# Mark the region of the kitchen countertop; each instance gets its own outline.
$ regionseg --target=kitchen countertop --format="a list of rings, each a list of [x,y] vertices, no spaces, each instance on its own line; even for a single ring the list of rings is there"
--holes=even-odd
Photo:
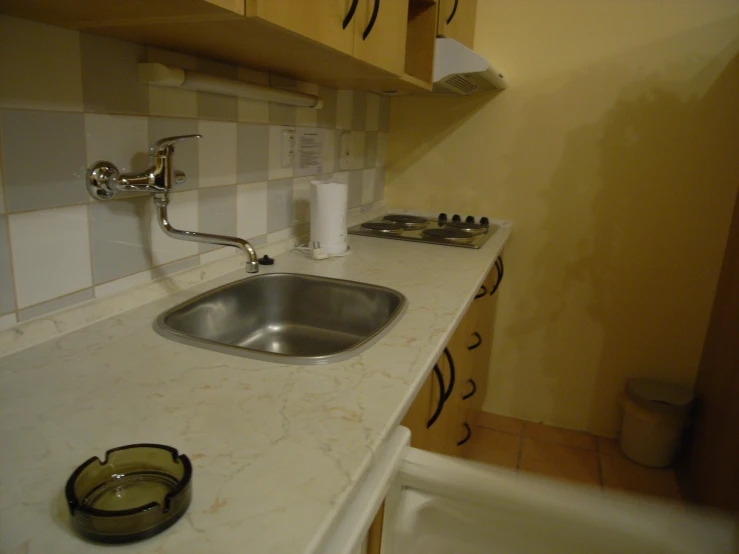
[[[146,442],[167,444],[188,455],[193,463],[193,501],[186,515],[172,528],[152,539],[114,548],[119,553],[314,553],[373,462],[373,457],[406,411],[510,234],[511,227],[507,223],[479,250],[350,236],[351,255],[317,262],[292,251],[278,256],[275,265],[261,268],[262,273],[293,272],[360,281],[397,289],[407,297],[409,308],[394,328],[380,341],[356,357],[335,364],[312,366],[283,365],[223,354],[173,342],[156,334],[150,325],[158,313],[206,290],[245,277],[242,271],[229,274],[0,359],[0,445],[0,553],[56,553],[110,552],[112,548],[85,542],[72,533],[62,491],[69,475],[83,461],[119,445]]]

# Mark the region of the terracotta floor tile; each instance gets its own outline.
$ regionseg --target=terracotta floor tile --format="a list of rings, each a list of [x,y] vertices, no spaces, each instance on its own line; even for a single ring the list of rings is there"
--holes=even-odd
[[[543,441],[595,451],[597,450],[595,438],[588,433],[549,426],[541,423],[535,423],[527,422],[524,431],[524,437],[539,441]]]
[[[600,478],[597,452],[543,441],[537,441],[530,438],[524,438],[522,442],[522,450],[520,470],[593,485],[600,485]]]
[[[621,456],[621,453],[618,439],[611,438],[599,436],[597,436],[596,439],[598,446],[598,450],[600,454],[612,456]]]
[[[472,438],[465,451],[465,458],[489,464],[516,469],[518,460],[521,439],[517,436],[499,431],[478,427],[473,430]]]
[[[618,489],[648,495],[672,499],[681,499],[679,487],[674,471],[669,468],[663,468],[657,469],[641,466],[619,454],[611,456],[601,454],[600,458],[603,475],[603,483],[606,488]]]
[[[523,420],[501,415],[484,412],[481,412],[478,421],[478,427],[500,431],[511,434],[520,435],[523,427]]]

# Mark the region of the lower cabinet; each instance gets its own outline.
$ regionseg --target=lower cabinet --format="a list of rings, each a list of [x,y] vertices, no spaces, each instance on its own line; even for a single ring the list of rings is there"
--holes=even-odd
[[[472,438],[486,393],[498,290],[503,276],[503,262],[500,256],[483,283],[459,325],[412,404],[401,424],[411,430],[411,447],[454,456],[462,456],[466,446]],[[367,554],[380,554],[383,508],[380,508],[368,534]]]
[[[486,392],[498,289],[503,271],[502,259],[498,258],[495,265],[486,278],[451,339],[438,360],[401,424],[411,429],[411,443],[414,447],[448,455],[461,456],[474,431]]]

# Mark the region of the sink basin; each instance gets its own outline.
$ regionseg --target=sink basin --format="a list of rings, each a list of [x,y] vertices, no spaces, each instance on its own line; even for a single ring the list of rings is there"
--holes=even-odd
[[[182,343],[245,357],[290,364],[321,364],[341,361],[356,355],[376,342],[389,331],[405,310],[407,300],[401,293],[384,287],[344,280],[296,274],[276,274],[254,276],[217,288],[185,302],[161,314],[154,323],[154,329],[163,336]]]

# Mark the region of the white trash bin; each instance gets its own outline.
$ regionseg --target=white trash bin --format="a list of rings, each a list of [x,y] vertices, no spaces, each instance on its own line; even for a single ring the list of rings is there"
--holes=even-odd
[[[621,433],[620,447],[625,456],[640,464],[651,467],[665,467],[672,463],[694,396],[691,390],[681,386],[649,379],[634,379],[627,382],[623,421]]]

